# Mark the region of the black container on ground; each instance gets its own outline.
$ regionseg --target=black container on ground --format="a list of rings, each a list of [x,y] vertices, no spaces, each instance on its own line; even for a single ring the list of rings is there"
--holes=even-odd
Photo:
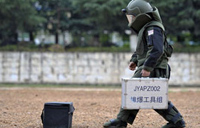
[[[72,126],[72,118],[74,110],[75,110],[72,102],[48,102],[44,104],[44,109],[43,109],[41,117],[43,125],[43,128],[71,128]]]

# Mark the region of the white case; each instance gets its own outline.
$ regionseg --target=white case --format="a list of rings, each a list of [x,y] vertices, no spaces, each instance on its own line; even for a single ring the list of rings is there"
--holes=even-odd
[[[125,109],[167,109],[168,107],[168,79],[164,78],[122,78],[122,108]]]

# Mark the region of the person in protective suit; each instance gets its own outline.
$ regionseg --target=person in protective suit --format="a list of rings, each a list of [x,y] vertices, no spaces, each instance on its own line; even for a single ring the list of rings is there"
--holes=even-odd
[[[129,68],[130,70],[134,70],[138,67],[133,76],[134,78],[141,77],[157,77],[170,78],[170,68],[168,64],[168,57],[172,55],[171,49],[168,49],[166,42],[165,29],[162,23],[162,21],[157,8],[152,6],[148,2],[141,0],[133,0],[129,2],[126,8],[121,10],[125,13],[129,23],[129,27],[133,29],[138,36],[138,40],[137,44],[136,51],[132,56],[130,61]],[[168,105],[168,109],[156,109],[155,111],[163,117],[168,123],[161,128],[185,128],[185,123],[182,116],[173,104],[169,100]],[[127,123],[132,124],[139,110],[125,110],[121,108],[118,114],[116,119],[112,119],[104,124],[104,128],[127,128]]]

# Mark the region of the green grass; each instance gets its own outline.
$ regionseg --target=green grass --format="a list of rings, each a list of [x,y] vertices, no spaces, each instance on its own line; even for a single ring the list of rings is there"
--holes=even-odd
[[[85,88],[96,89],[94,88],[99,89],[106,89],[110,90],[111,88],[111,90],[116,89],[121,89],[121,85],[120,84],[114,85],[108,84],[103,85],[87,84],[20,84],[8,83],[4,83],[6,84],[1,83],[0,86],[0,88]],[[200,88],[199,86],[197,87],[198,86],[192,87],[182,87],[177,86],[175,87],[169,87],[169,93],[180,92],[187,92],[189,91],[200,92]]]
[[[82,47],[70,48],[65,51],[70,52],[130,52],[130,48],[124,47],[126,48],[122,47],[117,47],[111,46],[113,47]]]
[[[66,85],[62,85],[50,84],[13,84],[8,83],[4,84],[0,84],[0,87],[63,87]]]
[[[0,84],[0,87],[9,87],[7,88],[12,87],[25,87],[36,88],[40,87],[38,88],[49,87],[53,88],[56,87],[54,88],[59,87],[64,87],[68,88],[66,87],[73,88],[121,88],[121,86],[119,85],[100,85],[84,84],[80,85],[82,84],[18,84],[6,83],[4,84]]]

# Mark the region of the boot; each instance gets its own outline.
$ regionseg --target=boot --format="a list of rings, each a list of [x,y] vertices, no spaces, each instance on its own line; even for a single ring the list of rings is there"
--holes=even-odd
[[[184,128],[185,126],[185,121],[183,119],[182,115],[180,113],[170,101],[168,103],[168,109],[164,110],[154,110],[157,112],[166,120],[169,122],[164,126],[161,128]]]
[[[102,126],[105,128],[126,128],[127,127],[127,123],[118,119],[113,119],[107,122]]]
[[[164,126],[161,128],[184,128],[185,127],[185,123],[184,120],[182,120],[178,121],[176,124],[170,123],[168,123]]]
[[[120,110],[118,114],[116,119],[113,119],[107,122],[103,125],[104,127],[105,128],[125,128],[127,127],[127,123],[132,124],[139,110],[125,110],[121,108],[120,109]]]
[[[119,119],[130,124],[133,124],[134,121],[138,112],[140,111],[138,110],[125,110],[121,108],[117,116],[117,119]]]

